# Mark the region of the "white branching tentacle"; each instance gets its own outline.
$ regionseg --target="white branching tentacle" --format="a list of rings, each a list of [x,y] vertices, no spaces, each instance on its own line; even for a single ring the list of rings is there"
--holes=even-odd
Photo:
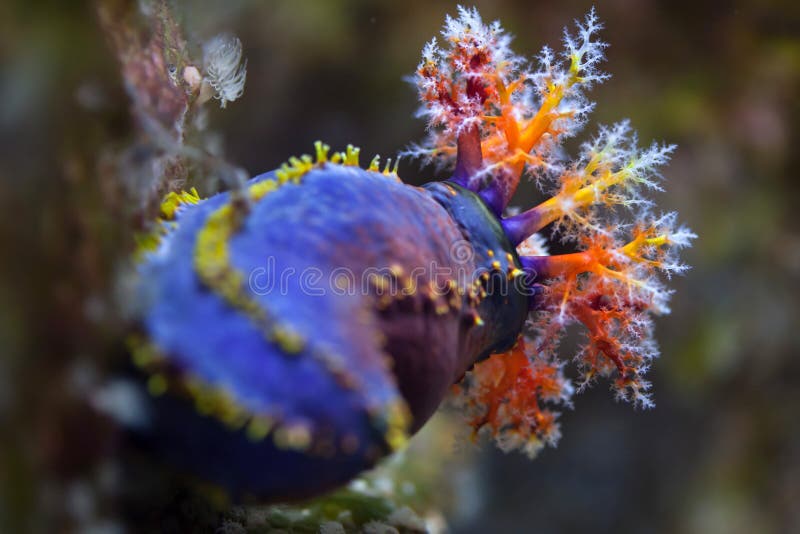
[[[242,63],[242,44],[238,37],[227,34],[220,34],[208,41],[203,48],[203,60],[205,75],[205,79],[215,92],[214,97],[220,101],[220,107],[225,108],[227,103],[237,100],[243,94],[246,77],[246,60]]]

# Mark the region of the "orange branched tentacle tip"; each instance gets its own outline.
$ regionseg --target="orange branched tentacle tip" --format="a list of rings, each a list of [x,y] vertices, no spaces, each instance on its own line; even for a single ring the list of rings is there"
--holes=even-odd
[[[429,137],[424,143],[410,148],[406,153],[444,166],[455,165],[454,180],[480,194],[498,214],[507,206],[523,174],[528,171],[534,174],[547,164],[546,159],[559,139],[573,134],[580,128],[592,106],[583,95],[584,90],[606,79],[606,75],[597,70],[605,44],[593,38],[600,26],[593,10],[579,26],[578,37],[565,36],[565,66],[558,65],[552,52],[546,46],[539,56],[539,69],[531,69],[524,58],[513,53],[510,48],[511,38],[497,22],[484,23],[477,10],[458,7],[459,18],[447,17],[442,34],[445,45],[441,48],[435,38],[425,46],[415,79],[422,105],[419,113],[428,119]]]
[[[466,412],[468,421],[473,430],[473,439],[485,434],[494,438],[503,451],[521,449],[533,458],[545,444],[554,445],[561,435],[557,421],[558,413],[548,409],[547,405],[569,405],[573,389],[570,381],[565,378],[559,364],[537,354],[521,337],[516,346],[506,353],[496,354],[474,366],[460,383],[453,387],[453,403]]]

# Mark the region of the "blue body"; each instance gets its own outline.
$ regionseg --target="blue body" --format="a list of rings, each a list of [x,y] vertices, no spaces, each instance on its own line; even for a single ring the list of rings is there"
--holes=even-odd
[[[250,493],[266,500],[304,497],[340,485],[390,451],[389,431],[397,430],[399,411],[411,415],[403,430],[416,431],[433,412],[450,387],[479,358],[513,344],[527,313],[527,296],[517,293],[473,299],[466,292],[435,296],[425,289],[435,282],[430,266],[448,269],[457,288],[476,288],[475,276],[502,261],[500,276],[519,266],[519,261],[494,217],[475,195],[456,186],[435,184],[418,189],[381,174],[347,166],[327,164],[307,172],[298,183],[286,183],[250,206],[228,243],[231,267],[245,276],[247,297],[302,340],[302,348],[293,355],[264,335],[263,325],[224,299],[198,277],[194,261],[197,236],[214,212],[232,200],[228,192],[180,208],[170,231],[140,265],[141,292],[144,296],[143,331],[162,356],[158,367],[171,378],[166,393],[152,398],[152,422],[142,438],[172,464],[230,488],[236,495]],[[198,413],[194,401],[178,383],[188,378],[225,394],[241,409],[272,424],[310,430],[309,446],[285,447],[269,436],[253,440],[244,427],[234,428],[215,418]],[[401,288],[416,269],[421,269],[414,291],[387,299],[366,282],[369,272],[394,273]],[[454,257],[454,245],[475,247],[470,257]],[[344,291],[336,283],[343,273],[358,286]],[[275,178],[270,172],[252,180],[250,185]]]

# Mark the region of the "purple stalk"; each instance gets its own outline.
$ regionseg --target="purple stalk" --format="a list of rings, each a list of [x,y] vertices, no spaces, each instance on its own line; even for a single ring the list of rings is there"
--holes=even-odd
[[[542,214],[536,207],[517,215],[503,219],[501,221],[502,226],[512,245],[516,247],[526,239],[542,228]]]
[[[458,135],[457,144],[457,158],[455,170],[451,180],[460,185],[475,192],[475,186],[471,182],[471,177],[475,175],[483,166],[480,135],[478,124],[474,124]]]

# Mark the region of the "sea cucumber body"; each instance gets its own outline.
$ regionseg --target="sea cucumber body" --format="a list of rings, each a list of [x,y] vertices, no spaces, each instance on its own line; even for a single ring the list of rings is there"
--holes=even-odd
[[[151,419],[145,440],[172,463],[231,489],[236,494],[252,494],[264,499],[304,498],[347,481],[400,443],[399,433],[414,432],[431,416],[453,383],[479,358],[514,343],[527,311],[527,297],[517,292],[481,295],[481,272],[503,277],[520,263],[494,218],[473,194],[449,184],[431,184],[423,188],[406,185],[390,176],[345,165],[323,164],[305,173],[297,183],[287,182],[241,210],[241,218],[226,243],[226,274],[237,273],[242,287],[231,288],[198,272],[198,239],[217,211],[233,201],[227,192],[181,208],[157,248],[140,263],[143,332],[159,354],[158,371],[168,378],[168,387],[151,398]],[[276,177],[269,172],[252,180],[249,187]]]

